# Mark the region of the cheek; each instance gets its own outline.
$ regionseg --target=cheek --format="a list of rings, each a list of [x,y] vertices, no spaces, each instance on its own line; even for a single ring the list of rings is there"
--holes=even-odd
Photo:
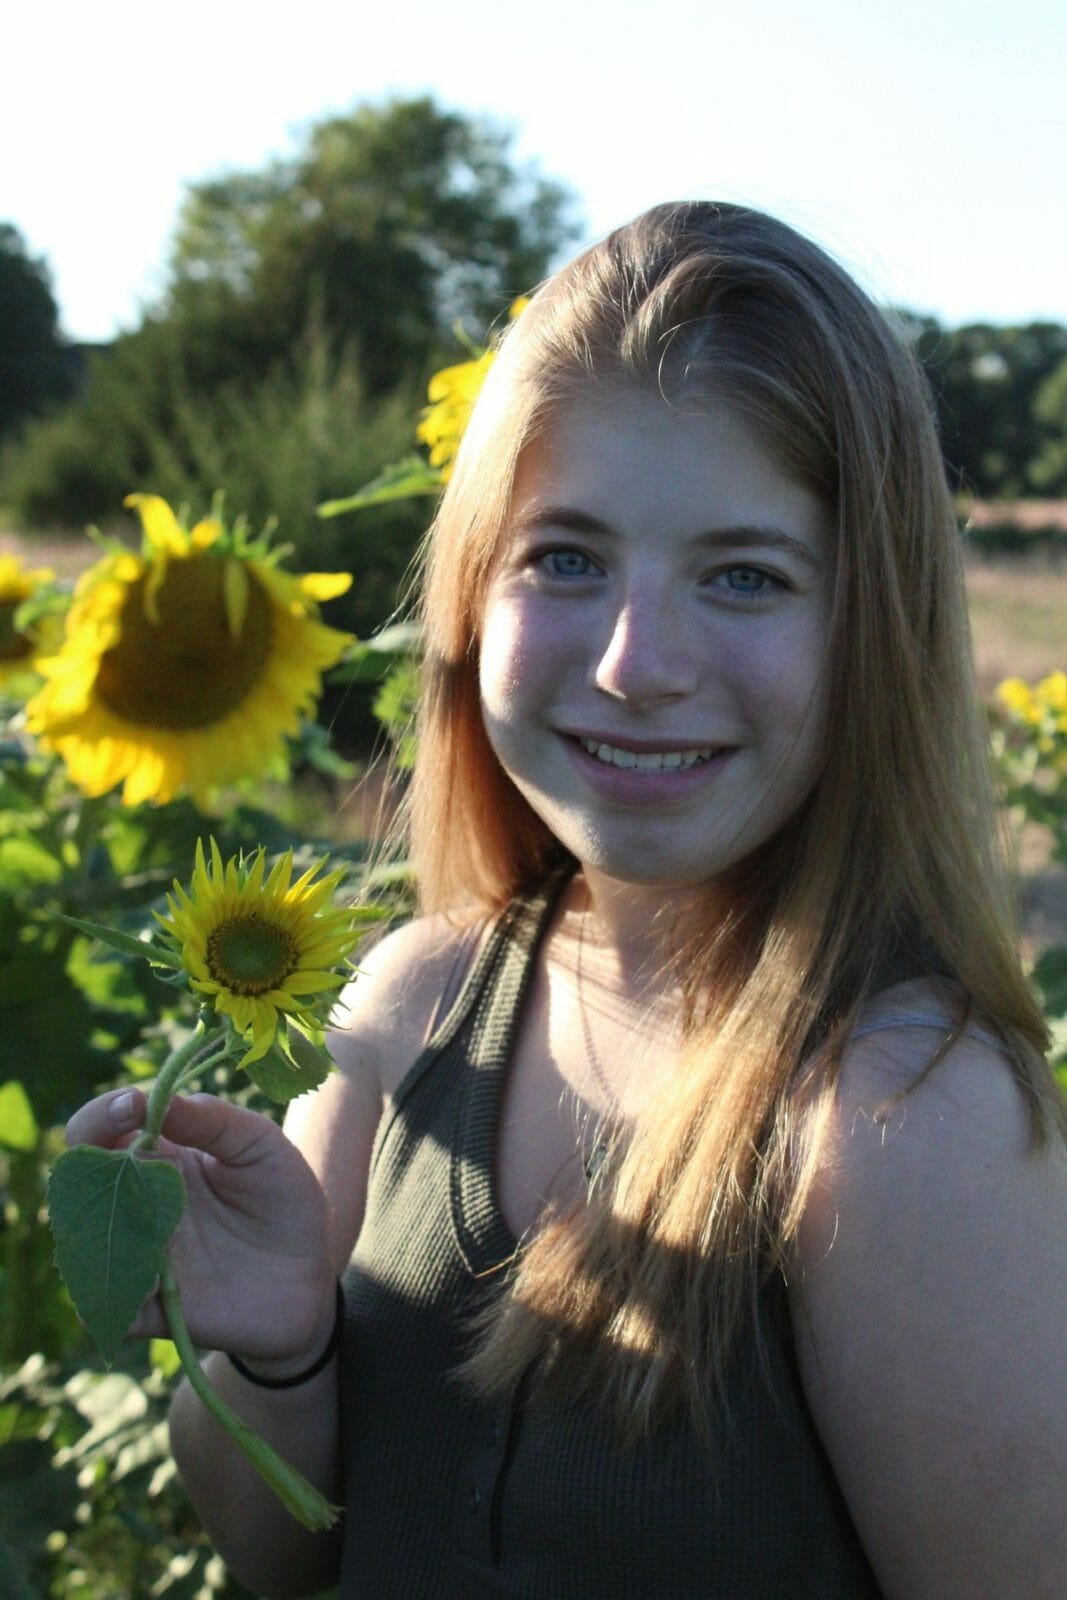
[[[492,710],[505,710],[523,699],[533,699],[548,684],[554,663],[559,659],[558,643],[545,619],[539,616],[537,607],[520,598],[504,597],[487,606],[483,624],[479,655],[479,677],[483,703]]]
[[[483,622],[479,653],[479,680],[482,703],[490,715],[495,714],[512,700],[522,679],[523,635],[513,607],[502,602],[488,606]]]
[[[821,630],[800,626],[784,630],[780,627],[750,629],[717,650],[714,671],[720,683],[728,684],[753,722],[784,730],[821,722],[825,688],[824,641]]]

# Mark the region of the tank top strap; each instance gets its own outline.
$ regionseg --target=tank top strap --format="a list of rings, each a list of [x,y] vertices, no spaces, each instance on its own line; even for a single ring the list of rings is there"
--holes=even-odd
[[[481,944],[453,999],[442,1007],[442,1015],[429,1037],[425,1053],[435,1055],[450,1044],[459,1031],[469,1026],[477,1038],[492,1032],[491,1021],[518,1012],[534,959],[555,906],[574,873],[573,863],[552,872],[539,889],[516,897],[498,916]]]
[[[496,1201],[494,1170],[498,1125],[505,1078],[519,1028],[522,1008],[535,968],[536,955],[555,908],[575,871],[570,862],[551,873],[538,889],[518,896],[501,912],[485,936],[455,1000],[398,1087],[389,1112],[379,1130],[370,1164],[375,1173],[399,1129],[426,1125],[427,1105],[444,1102],[429,1115],[447,1153],[451,1210],[456,1241],[468,1269],[476,1275],[491,1271],[514,1254],[517,1242],[504,1221]]]
[[[494,1180],[496,1148],[504,1084],[517,1039],[523,1007],[534,972],[536,955],[555,907],[574,870],[570,867],[554,874],[538,892],[516,899],[503,921],[496,957],[474,994],[454,1036],[453,1047],[462,1044],[465,1078],[460,1101],[457,1147],[451,1167],[452,1212],[457,1242],[468,1267],[476,1276],[495,1271],[515,1254],[518,1244],[499,1208]]]

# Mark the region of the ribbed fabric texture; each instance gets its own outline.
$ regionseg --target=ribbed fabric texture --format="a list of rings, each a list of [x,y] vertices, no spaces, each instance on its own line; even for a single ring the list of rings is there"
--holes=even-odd
[[[466,1353],[470,1313],[517,1247],[494,1201],[493,1164],[501,1090],[538,941],[563,882],[556,880],[544,894],[517,902],[499,919],[454,1007],[402,1085],[375,1147],[364,1228],[346,1279],[341,1391],[345,1516],[341,1600],[805,1600],[877,1600],[879,1592],[804,1403],[782,1293],[772,1289],[760,1311],[767,1372],[751,1350],[737,1362],[729,1399],[733,1421],[708,1456],[688,1423],[665,1428],[647,1444],[620,1454],[596,1408],[513,1401],[491,1408],[474,1401],[453,1374]]]

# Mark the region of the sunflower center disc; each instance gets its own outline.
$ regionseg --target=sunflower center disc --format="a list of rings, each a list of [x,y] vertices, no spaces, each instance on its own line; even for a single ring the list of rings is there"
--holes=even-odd
[[[256,996],[281,986],[297,965],[299,953],[290,933],[284,928],[268,922],[255,913],[226,920],[212,931],[207,942],[207,963],[214,979],[235,994]]]
[[[156,596],[159,625],[145,615],[145,575],[131,585],[122,607],[120,640],[100,658],[95,693],[112,712],[130,723],[174,730],[202,729],[220,721],[241,706],[269,664],[272,634],[270,597],[246,564],[247,605],[239,636],[231,633],[226,611],[224,587],[226,566],[235,559],[206,553],[171,561]]]

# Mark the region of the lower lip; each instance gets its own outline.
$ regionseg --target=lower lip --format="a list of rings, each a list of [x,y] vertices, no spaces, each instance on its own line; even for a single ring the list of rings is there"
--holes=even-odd
[[[636,768],[621,768],[604,762],[589,753],[577,739],[563,735],[564,744],[577,770],[594,791],[604,799],[627,805],[659,805],[682,802],[717,779],[735,752],[733,748],[726,748],[687,768],[643,770]]]

